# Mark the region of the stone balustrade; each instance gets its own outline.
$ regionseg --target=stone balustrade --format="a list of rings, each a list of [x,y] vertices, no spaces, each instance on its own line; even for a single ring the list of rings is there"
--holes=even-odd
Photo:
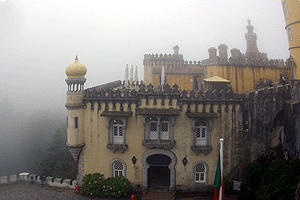
[[[0,179],[0,185],[3,184],[7,184],[14,183],[20,181],[27,181],[31,183],[41,184],[40,175],[27,173],[20,173],[17,177],[17,174],[16,174],[8,176],[1,176]],[[46,179],[44,183],[50,186],[57,187],[62,187],[66,188],[75,189],[75,188],[77,184],[76,180],[66,179],[50,177],[46,177]]]

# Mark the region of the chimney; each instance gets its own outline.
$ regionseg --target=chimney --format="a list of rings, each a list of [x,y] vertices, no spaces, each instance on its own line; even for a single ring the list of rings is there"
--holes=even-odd
[[[224,44],[220,44],[218,47],[219,51],[219,57],[222,61],[225,60],[227,61],[228,57],[227,55],[227,51],[228,47]]]
[[[209,55],[209,59],[212,60],[216,60],[217,56],[217,49],[213,47],[211,47],[208,49]]]

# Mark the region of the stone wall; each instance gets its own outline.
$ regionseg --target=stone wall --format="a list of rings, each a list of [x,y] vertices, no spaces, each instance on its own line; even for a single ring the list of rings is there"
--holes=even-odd
[[[32,183],[41,184],[40,175],[27,173],[21,173],[18,175],[16,174],[8,176],[1,176],[0,179],[0,185],[2,184],[6,184],[15,183],[21,181],[26,181]],[[66,188],[75,189],[75,188],[77,184],[76,180],[66,179],[50,177],[46,177],[46,181],[44,183],[50,186],[57,187],[62,187]]]

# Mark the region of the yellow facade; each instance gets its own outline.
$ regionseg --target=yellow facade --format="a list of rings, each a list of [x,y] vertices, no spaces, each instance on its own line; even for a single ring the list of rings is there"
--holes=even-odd
[[[118,151],[114,152],[106,148],[107,144],[108,131],[107,126],[107,118],[99,115],[106,110],[104,102],[98,110],[98,103],[94,103],[92,110],[91,103],[87,103],[82,120],[84,121],[83,127],[84,131],[84,137],[85,145],[82,151],[80,158],[84,160],[81,164],[82,176],[89,173],[101,172],[106,177],[111,177],[111,171],[110,164],[115,159],[122,159],[126,164],[126,177],[134,184],[139,185],[143,185],[143,172],[142,174],[143,165],[140,159],[146,151],[150,151],[146,147],[142,145],[143,135],[143,123],[142,116],[135,113],[135,104],[131,104],[132,117],[128,118],[126,130],[126,142],[128,149],[123,153]],[[208,185],[212,185],[214,180],[215,172],[219,151],[219,140],[221,137],[225,138],[225,144],[227,147],[224,153],[228,155],[225,160],[226,166],[224,171],[227,175],[235,163],[231,163],[230,158],[232,150],[230,143],[233,136],[232,130],[238,128],[231,122],[232,118],[226,116],[232,116],[232,111],[233,105],[228,105],[228,113],[225,112],[225,104],[221,108],[221,114],[218,119],[212,119],[211,141],[212,151],[207,155],[201,154],[197,155],[190,149],[193,141],[192,119],[185,114],[187,111],[187,105],[184,105],[180,115],[175,117],[174,138],[176,145],[170,151],[176,155],[177,159],[177,163],[175,167],[176,171],[176,186],[193,186],[193,166],[196,162],[201,161],[205,162],[209,167],[207,177],[207,184],[201,185],[206,189]],[[170,107],[174,109],[178,108],[176,99],[174,99],[171,107],[168,100],[166,100],[164,105],[161,105],[161,100],[157,100],[157,105],[153,105],[153,100],[149,100],[149,105],[146,105],[146,99],[142,99],[139,109],[144,108],[169,109]],[[113,109],[113,103],[108,103],[109,111],[120,111],[120,104],[117,104],[115,109]],[[203,104],[198,104],[198,110],[202,112],[202,109],[209,113],[210,105],[207,105],[203,108]],[[182,160],[185,156],[188,161],[187,166],[182,165]],[[134,165],[131,160],[134,155],[137,159],[137,163]],[[213,112],[217,114],[217,105],[213,105]],[[236,113],[236,117],[240,107],[239,105],[235,105]],[[191,112],[195,112],[195,105],[191,105]],[[127,112],[128,106],[126,103],[122,105]]]
[[[172,86],[176,83],[177,85],[179,82],[180,89],[191,90],[194,88],[194,76],[196,75],[190,74],[167,74],[166,77],[167,77],[167,81],[166,82],[171,86]],[[160,76],[159,74],[153,74],[153,85],[156,86],[159,84]]]
[[[204,67],[205,70],[210,72],[211,71],[213,72],[214,76],[218,76],[228,80],[231,82],[232,90],[236,93],[242,93],[253,90],[258,82],[263,79],[269,79],[273,81],[274,82],[279,82],[280,76],[280,74],[284,74],[287,73],[291,78],[291,71],[289,68],[279,67],[268,67],[262,66],[264,67],[254,66],[238,66],[220,65],[216,65],[214,66],[208,66]]]
[[[291,55],[295,62],[296,66],[296,78],[299,79],[300,77],[300,26],[300,4],[299,0],[281,0],[281,1],[283,8],[286,25],[286,29],[288,38],[290,55]]]

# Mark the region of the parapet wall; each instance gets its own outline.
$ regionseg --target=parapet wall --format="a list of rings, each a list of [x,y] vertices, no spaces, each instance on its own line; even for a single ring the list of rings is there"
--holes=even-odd
[[[202,66],[217,65],[221,65],[240,66],[250,66],[269,67],[273,67],[288,68],[287,62],[286,62],[282,59],[278,59],[258,58],[248,58],[241,55],[241,56],[234,58],[235,57],[231,57],[228,59],[222,59],[219,57],[218,57],[215,59],[210,59],[202,60],[201,62]]]
[[[21,181],[27,181],[31,183],[34,183],[41,184],[40,175],[27,173],[21,173],[18,175],[16,174],[8,176],[1,176],[0,179],[0,184],[6,184],[15,183]],[[44,183],[50,186],[57,187],[62,187],[66,188],[75,189],[75,188],[77,184],[76,180],[66,179],[50,177],[46,177],[46,179]]]

